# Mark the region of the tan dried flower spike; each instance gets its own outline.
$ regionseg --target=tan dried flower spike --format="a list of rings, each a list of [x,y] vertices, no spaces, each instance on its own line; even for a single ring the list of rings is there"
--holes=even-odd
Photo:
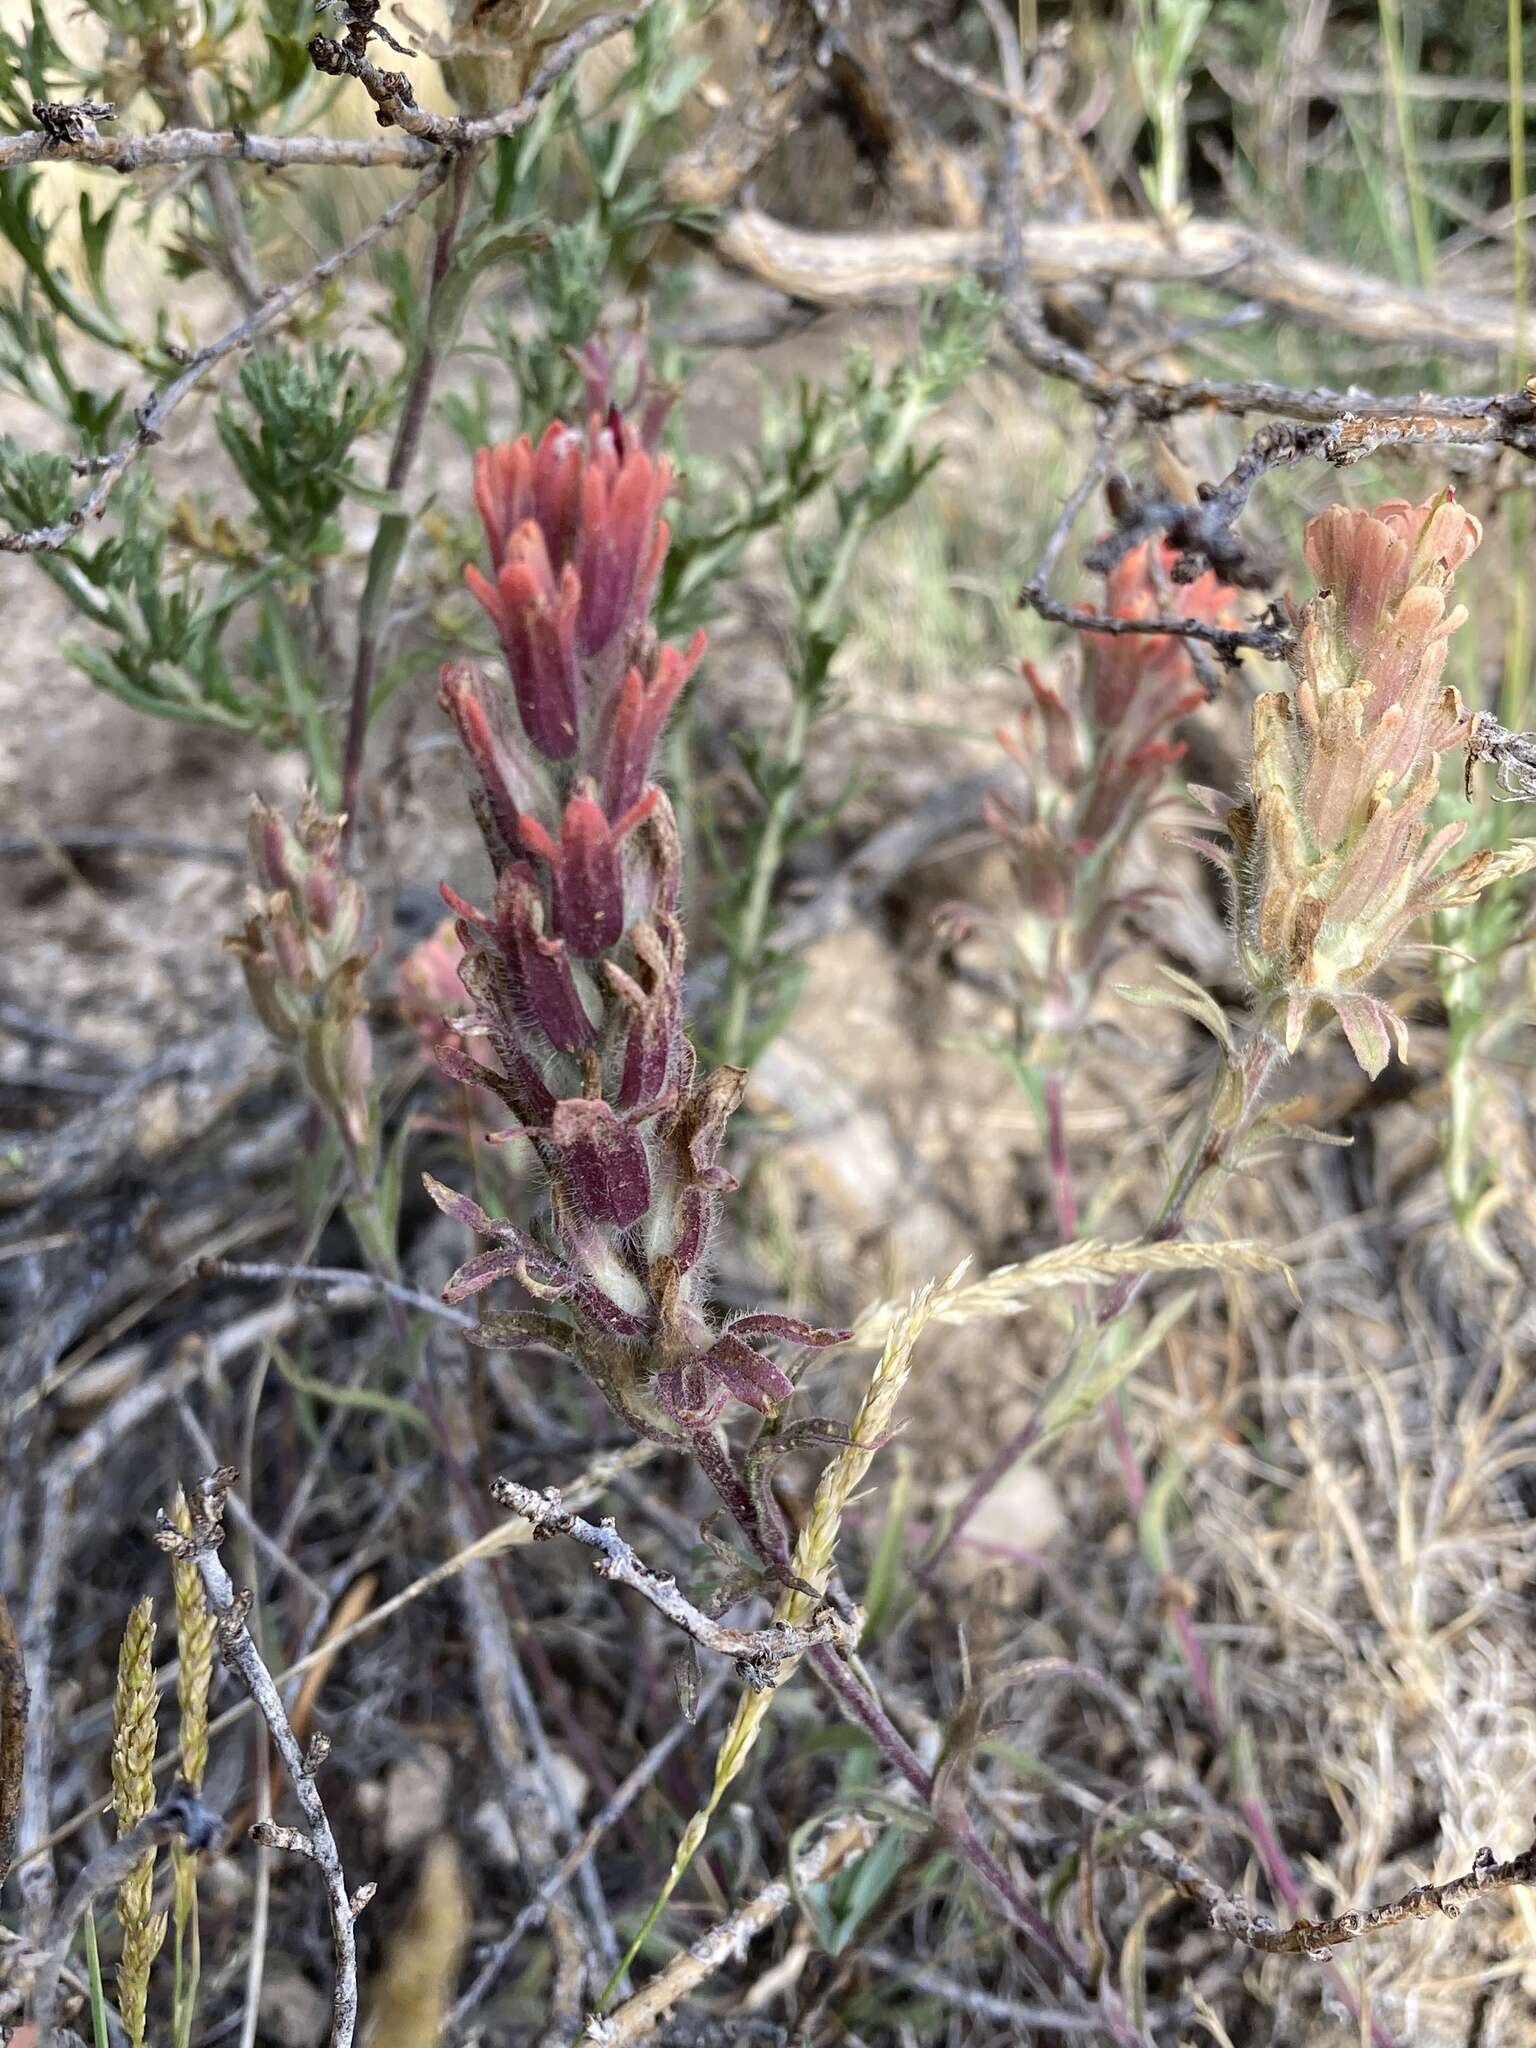
[[[1250,793],[1236,804],[1212,791],[1191,792],[1220,818],[1232,840],[1231,850],[1196,841],[1232,878],[1238,958],[1250,985],[1260,1028],[1293,1052],[1330,1010],[1338,1016],[1361,1067],[1374,1076],[1407,1041],[1402,1020],[1366,986],[1418,918],[1471,900],[1492,883],[1536,865],[1536,841],[1485,850],[1444,872],[1440,863],[1465,832],[1464,822],[1429,829],[1444,755],[1468,746],[1475,728],[1457,692],[1441,682],[1449,638],[1467,615],[1448,596],[1456,572],[1481,542],[1481,524],[1448,493],[1417,506],[1394,500],[1369,511],[1334,506],[1309,524],[1304,551],[1320,588],[1297,618],[1293,690],[1264,694],[1253,707]]]
[[[155,1628],[152,1599],[144,1598],[133,1608],[121,1643],[115,1694],[112,1754],[113,1805],[120,1837],[129,1833],[149,1813],[155,1802],[153,1768],[156,1745],[156,1694],[152,1662]],[[122,1940],[117,1975],[119,2010],[132,2048],[143,2048],[150,1969],[166,1935],[166,1915],[150,1913],[155,1855],[151,1848],[118,1890],[117,1907]]]

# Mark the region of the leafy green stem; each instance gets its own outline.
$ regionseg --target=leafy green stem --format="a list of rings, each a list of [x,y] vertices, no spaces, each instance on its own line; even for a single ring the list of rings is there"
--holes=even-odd
[[[838,609],[861,545],[871,529],[892,505],[908,463],[913,438],[931,402],[929,386],[914,378],[902,403],[891,415],[863,480],[841,499],[842,521],[836,544],[812,572],[799,611],[791,716],[772,768],[771,789],[753,842],[747,883],[732,932],[719,1049],[723,1064],[741,1065],[750,1058],[753,1004],[761,983],[774,892],[800,811],[806,753],[812,727],[826,703],[829,665],[836,646]]]
[[[408,536],[409,522],[406,512],[394,508],[382,513],[371,550],[363,599],[359,611],[358,637],[341,774],[341,803],[346,844],[355,829],[372,692],[378,663],[380,639],[396,573]],[[444,287],[471,180],[473,155],[467,150],[455,160],[442,219],[434,242],[425,322],[397,429],[385,483],[386,494],[402,491],[415,461],[436,375],[454,339],[433,316]]]

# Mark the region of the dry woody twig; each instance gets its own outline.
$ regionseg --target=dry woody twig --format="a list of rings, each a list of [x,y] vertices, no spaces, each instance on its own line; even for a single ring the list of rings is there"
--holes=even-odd
[[[674,1576],[649,1568],[619,1533],[611,1517],[596,1525],[565,1509],[558,1489],[536,1490],[502,1478],[493,1482],[492,1493],[497,1502],[530,1522],[539,1537],[563,1535],[599,1553],[596,1571],[604,1578],[634,1590],[701,1647],[732,1659],[744,1680],[757,1691],[771,1686],[784,1662],[797,1660],[814,1647],[825,1644],[845,1652],[857,1641],[857,1628],[826,1605],[814,1610],[804,1624],[781,1619],[760,1630],[747,1630],[720,1625],[691,1604],[679,1591]]]
[[[307,1825],[307,1832],[287,1828],[273,1829],[271,1842],[313,1860],[325,1877],[335,1958],[330,2048],[350,2048],[356,2027],[358,1991],[354,1921],[374,1894],[372,1883],[350,1893],[315,1775],[330,1746],[323,1737],[301,1752],[280,1695],[245,1624],[251,1595],[237,1594],[218,1554],[224,1535],[222,1516],[227,1495],[236,1475],[227,1467],[202,1480],[191,1506],[191,1532],[183,1535],[169,1515],[161,1514],[157,1540],[163,1550],[196,1565],[215,1624],[220,1655],[248,1692],[265,1721]]]
[[[872,1846],[879,1832],[874,1825],[861,1816],[840,1822],[798,1859],[793,1885],[787,1877],[764,1886],[752,1899],[681,1952],[640,1992],[605,2016],[589,2019],[583,2039],[602,2048],[627,2048],[627,2044],[643,2040],[677,2003],[728,1962],[742,1958],[752,1940],[782,1915],[798,1890],[824,1881]]]
[[[1180,1895],[1204,1905],[1212,1928],[1261,1953],[1302,1956],[1318,1962],[1326,1959],[1330,1951],[1410,1921],[1437,1917],[1458,1918],[1465,1904],[1492,1893],[1536,1885],[1536,1843],[1513,1858],[1501,1862],[1486,1845],[1477,1852],[1470,1870],[1447,1881],[1417,1886],[1396,1900],[1375,1909],[1353,1910],[1317,1921],[1300,1919],[1284,1930],[1237,1896],[1225,1892],[1163,1838],[1150,1830],[1126,1845],[1124,1856],[1161,1876]]]
[[[29,1697],[20,1645],[4,1597],[0,1593],[0,1886],[8,1876],[15,1854],[22,1787],[24,1750]]]

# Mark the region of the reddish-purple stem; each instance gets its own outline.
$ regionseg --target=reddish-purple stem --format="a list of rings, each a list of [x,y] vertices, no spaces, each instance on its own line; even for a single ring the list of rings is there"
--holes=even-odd
[[[1118,1460],[1123,1487],[1134,1516],[1139,1519],[1146,1505],[1147,1491],[1130,1437],[1118,1394],[1111,1394],[1104,1401],[1102,1411],[1106,1428]]]
[[[1260,1039],[1250,1057],[1248,1100],[1236,1129],[1211,1134],[1196,1148],[1150,1236],[1157,1242],[1181,1233],[1188,1194],[1251,1120],[1279,1049]],[[1071,1242],[1077,1234],[1077,1205],[1066,1138],[1061,1076],[1052,1073],[1044,1083],[1045,1120],[1052,1195],[1061,1241]],[[1240,1799],[1239,1808],[1274,1890],[1293,1918],[1300,1917],[1305,1900],[1259,1796]],[[1038,1411],[980,1474],[957,1510],[947,1534],[925,1569],[930,1572],[990,1493],[1033,1442],[1040,1428]],[[1181,1602],[1171,1611],[1171,1626],[1213,1735],[1224,1743],[1228,1732],[1217,1702],[1211,1671],[1188,1606]],[[1115,1451],[1128,1504],[1138,1520],[1146,1505],[1147,1489],[1117,1395],[1111,1394],[1101,1409]],[[1143,1276],[1127,1276],[1108,1297],[1097,1318],[1102,1327],[1127,1306]],[[1358,2014],[1356,1999],[1341,1974],[1333,1964],[1327,1966],[1333,1987],[1351,2012]],[[1374,2048],[1396,2048],[1390,2035],[1373,2016],[1369,2022]],[[887,1758],[901,1768],[899,1760],[882,1746]]]
[[[1200,1700],[1212,1732],[1221,1738],[1224,1726],[1215,1695],[1209,1664],[1195,1631],[1190,1609],[1181,1602],[1173,1608],[1171,1619],[1172,1629],[1180,1645],[1189,1674]],[[1145,1487],[1142,1482],[1141,1488],[1144,1499]]]
[[[1239,1807],[1269,1880],[1293,1919],[1301,1918],[1305,1901],[1260,1799],[1255,1796],[1239,1800]],[[1360,2011],[1359,2003],[1352,1989],[1336,1965],[1329,1963],[1324,1966],[1332,1989],[1357,2021]],[[1395,2039],[1380,2021],[1371,2015],[1369,2024],[1373,2048],[1398,2048]]]
[[[1035,1905],[1023,1895],[963,1812],[934,1816],[958,1852],[997,1897],[1013,1920],[1079,1987],[1085,1983],[1087,1964],[1064,1943]],[[879,1702],[835,1652],[824,1644],[810,1653],[817,1670],[851,1716],[867,1732],[886,1761],[905,1778],[925,1804],[933,1802],[934,1780]],[[724,1446],[707,1430],[695,1437],[695,1452],[717,1491],[764,1562],[784,1572],[791,1561],[782,1527],[772,1527],[753,1511],[750,1497]],[[1150,2048],[1117,2006],[1105,2002],[1105,2025],[1122,2048]]]
[[[948,1529],[922,1568],[924,1577],[931,1577],[987,1498],[1030,1448],[1040,1433],[1043,1410],[1038,1406],[1023,1426],[998,1451],[975,1479],[956,1509]]]
[[[1072,1950],[1028,1898],[1024,1896],[963,1811],[935,1813],[935,1821],[957,1851],[990,1888],[1018,1927],[1052,1958],[1070,1980],[1082,1986],[1087,1965],[1084,1957]],[[885,1761],[907,1781],[927,1806],[932,1804],[936,1784],[908,1742],[833,1648],[823,1644],[809,1653],[817,1670],[849,1714],[868,1733]],[[1105,1993],[1101,2010],[1106,2030],[1125,2048],[1146,2048],[1145,2040],[1109,1993]]]

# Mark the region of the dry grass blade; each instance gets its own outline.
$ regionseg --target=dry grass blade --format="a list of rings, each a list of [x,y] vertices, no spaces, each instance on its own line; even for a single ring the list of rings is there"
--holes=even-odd
[[[120,1646],[112,1750],[113,1802],[121,1840],[141,1824],[154,1805],[153,1768],[157,1737],[155,1688],[152,1657],[155,1628],[152,1599],[144,1598],[133,1608]],[[151,1913],[155,1855],[152,1846],[118,1886],[117,1909],[123,1944],[117,1972],[118,2004],[132,2048],[143,2048],[150,1971],[166,1935],[166,1916]]]
[[[181,1775],[194,1790],[202,1789],[208,1758],[208,1701],[212,1676],[215,1630],[195,1567],[182,1557],[174,1556],[171,1561],[177,1629],[178,1657],[178,1703],[180,1719]],[[179,1488],[172,1509],[172,1521],[180,1534],[192,1535],[191,1514],[183,1492]]]
[[[175,1555],[171,1561],[178,1641],[178,1702],[182,1778],[196,1793],[202,1789],[208,1760],[208,1702],[212,1678],[215,1630],[195,1565]],[[174,2037],[177,2048],[185,2048],[190,2036],[200,1974],[200,1937],[197,1919],[197,1860],[181,1843],[172,1847],[173,1889],[172,1921],[175,1964],[175,2002]],[[178,1533],[192,1535],[192,1517],[183,1491],[178,1488],[170,1515]]]
[[[371,2036],[371,2048],[437,2048],[471,1928],[473,1909],[463,1859],[451,1835],[443,1832],[427,1844],[407,1919],[392,1943],[371,1996],[377,2016]]]
[[[608,2015],[588,2020],[584,2038],[602,2048],[625,2048],[646,2038],[675,2005],[726,1963],[743,1958],[751,1941],[786,1911],[797,1889],[824,1881],[871,1847],[879,1831],[865,1818],[846,1819],[800,1856],[795,1866],[793,1884],[787,1876],[763,1887],[747,1904],[681,1951],[647,1986]]]
[[[1471,21],[1409,9],[1135,4],[1116,37],[1091,9],[911,9],[905,34],[878,0],[448,0],[441,42],[396,0],[327,0],[265,55],[237,22],[157,58],[143,20],[103,43],[38,8],[28,92],[0,139],[1,579],[16,583],[3,765],[27,812],[0,852],[17,937],[0,988],[0,1310],[23,1334],[1,1377],[0,1573],[25,1653],[0,1606],[0,1863],[19,1858],[0,1932],[0,2039],[353,2048],[929,2039],[1288,2042],[1451,2048],[1536,2041],[1531,1612],[1536,1111],[1521,1084],[1535,869],[1516,802],[1536,803],[1526,51],[1509,5],[1506,93]],[[286,1004],[274,1053],[210,953],[253,855]],[[242,857],[229,827],[254,771],[276,805],[311,779],[336,823],[335,858],[294,866],[273,808]],[[1424,899],[1379,877],[1463,833],[1465,855],[1399,974],[1361,934]],[[155,1648],[132,1561],[147,1496],[172,1508]],[[814,1366],[808,1308],[864,1310],[861,1352]],[[228,1867],[207,1858],[203,1784],[251,1837]],[[473,773],[468,813],[425,724],[439,700]],[[122,1843],[80,1760],[104,1762],[116,1701]],[[354,1928],[362,1856],[396,1887],[386,1926]],[[332,936],[350,977],[332,1012],[307,1002]],[[175,1482],[235,1459],[250,1501]],[[1423,546],[1361,540],[1432,503]],[[1424,714],[1386,720],[1411,645]],[[1385,771],[1433,732],[1450,774]],[[1420,1034],[1409,1066],[1380,1001],[1394,991]],[[1227,918],[1199,856],[1251,897]]]

